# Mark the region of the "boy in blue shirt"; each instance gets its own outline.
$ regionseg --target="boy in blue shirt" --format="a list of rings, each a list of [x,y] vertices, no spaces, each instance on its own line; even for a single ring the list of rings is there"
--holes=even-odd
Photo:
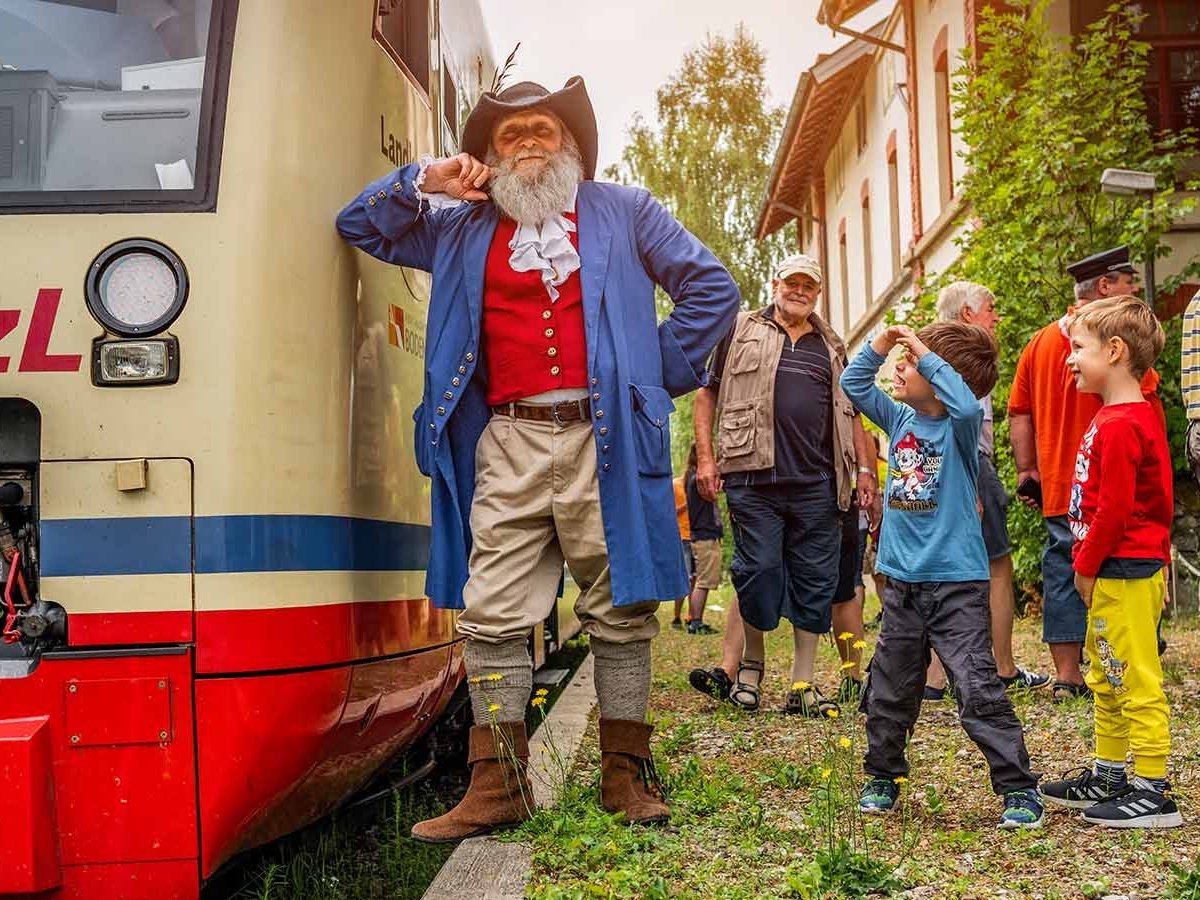
[[[983,413],[978,397],[986,396],[997,380],[997,349],[994,338],[981,327],[954,322],[938,322],[915,333],[906,326],[891,326],[858,354],[840,378],[843,390],[854,405],[888,434],[891,442],[881,538],[876,568],[886,575],[880,637],[869,669],[862,707],[867,716],[867,748],[863,768],[869,777],[860,797],[860,811],[881,814],[893,809],[900,791],[896,779],[909,775],[904,749],[919,714],[931,648],[936,650],[952,680],[963,727],[988,760],[993,790],[1005,799],[1000,828],[1037,828],[1042,824],[1042,810],[1023,737],[1023,731],[995,668],[989,628],[989,569],[977,506],[978,445]],[[897,343],[907,351],[895,368],[892,399],[874,383],[879,369]]]

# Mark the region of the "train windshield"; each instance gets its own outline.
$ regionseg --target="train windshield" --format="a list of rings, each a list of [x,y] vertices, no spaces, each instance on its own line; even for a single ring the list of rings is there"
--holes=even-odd
[[[205,98],[205,72],[214,0],[0,0],[0,207],[84,202],[101,192],[138,192],[138,199],[182,197],[198,188],[197,163]]]

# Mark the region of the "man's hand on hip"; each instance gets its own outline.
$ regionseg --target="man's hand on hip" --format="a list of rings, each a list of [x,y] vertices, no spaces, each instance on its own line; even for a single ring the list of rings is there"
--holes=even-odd
[[[714,459],[706,459],[698,461],[696,480],[698,491],[704,499],[710,502],[716,502],[717,494],[723,489],[723,482]]]
[[[491,178],[493,174],[492,169],[467,153],[462,153],[452,157],[432,162],[426,170],[424,181],[421,188],[425,193],[443,193],[454,198],[471,201],[481,201],[489,199],[487,194],[481,189]]]

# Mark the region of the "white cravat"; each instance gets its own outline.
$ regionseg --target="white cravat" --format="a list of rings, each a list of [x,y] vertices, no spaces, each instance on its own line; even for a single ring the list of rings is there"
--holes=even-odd
[[[518,223],[516,231],[508,245],[511,252],[509,260],[510,267],[517,272],[538,271],[552,303],[559,298],[558,288],[580,267],[580,257],[569,236],[576,231],[576,225],[565,215],[575,211],[577,191],[572,196],[567,209],[537,225]],[[421,190],[428,166],[435,160],[427,155],[420,160],[420,168],[413,184],[419,201],[427,201],[434,210],[454,207],[465,201],[442,194],[427,194]]]

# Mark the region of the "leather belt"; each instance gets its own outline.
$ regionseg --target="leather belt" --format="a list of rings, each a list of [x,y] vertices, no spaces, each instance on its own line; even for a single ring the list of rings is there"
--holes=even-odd
[[[560,425],[574,422],[591,420],[590,399],[585,398],[577,400],[560,401],[550,404],[528,404],[513,402],[492,407],[492,413],[499,415],[504,415],[523,420],[547,422],[554,422]]]

